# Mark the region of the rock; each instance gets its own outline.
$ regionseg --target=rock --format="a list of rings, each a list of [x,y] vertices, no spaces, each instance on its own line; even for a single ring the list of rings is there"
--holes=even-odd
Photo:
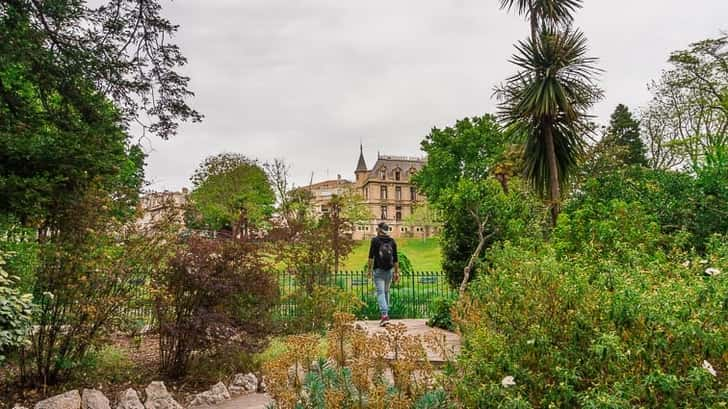
[[[55,396],[37,403],[34,407],[34,409],[80,409],[81,405],[81,397],[77,389],[60,395]]]
[[[219,382],[209,390],[195,395],[193,399],[190,403],[190,408],[201,407],[219,404],[231,398],[230,394],[223,382]]]
[[[232,395],[243,395],[256,392],[258,389],[258,380],[256,376],[251,373],[246,374],[236,374],[233,381],[230,385],[229,390]]]
[[[26,407],[16,403],[13,407],[13,409],[29,409]]]
[[[109,401],[100,391],[92,389],[83,389],[82,396],[81,409],[111,409],[110,406]]]
[[[134,389],[129,388],[125,391],[120,393],[117,404],[116,409],[145,409],[137,393]]]
[[[146,397],[145,406],[146,409],[183,409],[181,405],[173,399],[167,390],[163,382],[156,381],[158,382],[153,382],[145,388]]]

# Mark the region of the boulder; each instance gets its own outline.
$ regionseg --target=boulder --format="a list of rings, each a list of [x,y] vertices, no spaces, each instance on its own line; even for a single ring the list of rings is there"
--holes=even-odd
[[[78,390],[73,390],[63,394],[52,397],[37,403],[34,407],[34,409],[81,409],[81,397]]]
[[[258,380],[256,376],[251,373],[246,374],[236,374],[229,388],[229,392],[233,395],[243,395],[256,392],[258,388]]]
[[[117,404],[116,409],[145,409],[137,393],[134,389],[130,388],[120,393]]]
[[[190,404],[190,408],[202,407],[219,404],[231,398],[230,394],[223,382],[219,382],[209,390],[195,395]]]
[[[100,391],[92,389],[83,389],[82,396],[81,409],[111,409],[110,406],[109,401]]]
[[[167,390],[163,382],[156,381],[158,382],[153,382],[145,388],[146,395],[145,408],[148,409],[183,409],[181,405],[173,399]]]

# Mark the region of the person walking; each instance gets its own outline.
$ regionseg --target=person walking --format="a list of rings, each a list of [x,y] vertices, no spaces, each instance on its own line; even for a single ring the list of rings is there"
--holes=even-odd
[[[397,282],[399,279],[399,268],[396,241],[388,235],[389,227],[385,222],[380,222],[377,227],[377,235],[371,240],[368,259],[368,273],[370,278],[373,277],[377,295],[377,300],[380,311],[380,326],[385,326],[389,321],[389,307],[390,303],[389,292],[392,281]]]

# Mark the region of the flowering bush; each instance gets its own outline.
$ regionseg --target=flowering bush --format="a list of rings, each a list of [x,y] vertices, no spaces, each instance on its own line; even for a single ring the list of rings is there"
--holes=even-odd
[[[506,243],[490,251],[488,270],[472,286],[469,296],[460,301],[456,309],[456,319],[464,332],[464,350],[459,363],[458,395],[467,407],[573,407],[596,408],[638,407],[721,407],[728,403],[726,384],[728,361],[728,247],[725,237],[715,237],[709,242],[705,258],[665,246],[669,241],[638,207],[614,202],[598,209],[582,209],[565,217],[549,243],[521,246]]]

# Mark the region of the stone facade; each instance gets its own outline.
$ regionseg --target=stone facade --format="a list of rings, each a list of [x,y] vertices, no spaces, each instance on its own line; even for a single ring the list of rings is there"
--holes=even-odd
[[[333,195],[343,195],[352,189],[354,185],[351,181],[342,179],[340,175],[336,179],[319,182],[306,187],[305,188],[311,195],[311,199],[314,213],[318,218],[329,212],[329,203]]]
[[[356,228],[353,234],[354,240],[361,240],[373,237],[376,233],[376,225],[383,221],[390,225],[390,235],[395,238],[404,237],[426,237],[437,233],[436,229],[405,225],[404,221],[412,212],[417,205],[425,203],[426,198],[418,192],[412,181],[412,176],[426,164],[426,158],[378,155],[377,160],[370,170],[367,166],[361,147],[360,154],[355,173],[355,188],[357,192],[363,199],[364,203],[371,213],[371,219]]]

